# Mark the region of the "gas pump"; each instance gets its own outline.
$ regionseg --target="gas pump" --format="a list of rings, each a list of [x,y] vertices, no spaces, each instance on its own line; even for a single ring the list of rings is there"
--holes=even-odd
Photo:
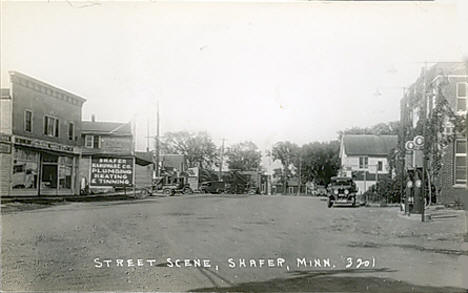
[[[405,214],[409,216],[411,213],[413,209],[414,205],[414,199],[413,186],[414,186],[413,182],[413,178],[414,174],[412,170],[408,170],[407,175],[407,181],[405,191]]]
[[[424,140],[422,136],[417,136],[412,140],[406,142],[405,147],[406,149],[405,168],[407,172],[407,183],[405,191],[406,200],[405,205],[405,214],[416,213],[420,214],[424,212],[424,203],[423,198],[424,194],[422,186],[423,184],[422,176],[423,172],[423,152]]]
[[[414,203],[415,201],[414,208],[414,212],[420,214],[424,208],[424,202],[422,199],[423,194],[422,189],[422,182],[420,172],[423,171],[419,168],[415,170],[414,187]]]

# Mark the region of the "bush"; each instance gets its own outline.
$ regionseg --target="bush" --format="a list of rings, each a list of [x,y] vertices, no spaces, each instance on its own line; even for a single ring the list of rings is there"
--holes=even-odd
[[[370,187],[368,191],[365,192],[364,195],[368,202],[392,203],[396,203],[400,202],[400,198],[401,184],[399,180],[388,178],[390,177],[383,177],[374,185]]]

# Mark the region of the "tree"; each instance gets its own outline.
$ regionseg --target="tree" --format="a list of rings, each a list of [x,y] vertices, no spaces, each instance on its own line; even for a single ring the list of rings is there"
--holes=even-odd
[[[339,136],[339,139],[341,139],[342,135],[346,134],[353,135],[361,135],[365,134],[370,135],[396,135],[400,134],[398,133],[400,129],[400,121],[390,121],[392,122],[383,123],[379,123],[370,127],[352,127],[352,128],[341,131],[338,132]]]
[[[172,153],[184,155],[188,167],[198,166],[201,168],[207,167],[212,165],[216,159],[217,155],[217,149],[209,135],[205,132],[192,133],[185,131],[179,131],[177,132],[167,132],[162,138],[161,148],[164,153]]]
[[[259,168],[261,160],[261,153],[253,142],[245,141],[234,145],[230,147],[226,154],[228,159],[227,158],[227,162],[229,169],[234,170],[246,171],[247,170],[256,170]]]
[[[300,148],[295,144],[288,141],[282,141],[284,142],[279,142],[274,145],[272,149],[271,154],[274,160],[278,160],[282,163],[283,167],[283,181],[284,179],[283,187],[286,192],[287,188],[287,181],[292,175],[289,168],[292,164],[298,166],[298,161],[297,160],[299,157],[299,152]]]
[[[303,145],[301,148],[301,158],[302,162],[301,167],[301,182],[316,180],[316,183],[324,185],[329,183],[332,176],[336,176],[337,172],[340,167],[339,150],[340,146],[338,141],[333,141],[329,142],[315,142]]]

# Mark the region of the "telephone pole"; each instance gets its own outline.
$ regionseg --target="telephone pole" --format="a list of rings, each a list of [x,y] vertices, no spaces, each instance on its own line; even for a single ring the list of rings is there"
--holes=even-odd
[[[219,174],[220,181],[224,180],[222,178],[223,159],[224,155],[224,148],[225,138],[223,138],[222,141],[222,143],[220,155],[220,159]]]
[[[159,105],[159,99],[157,102],[156,124],[156,128],[155,147],[155,151],[156,171],[156,177],[159,177],[160,175],[160,169],[159,165],[160,161],[160,124]]]
[[[147,132],[146,139],[147,137],[146,148],[146,152],[149,152],[150,142],[149,127],[149,121],[147,118],[147,123],[146,127]]]
[[[298,182],[298,186],[297,195],[299,196],[300,194],[302,182],[302,156],[300,156],[299,161],[299,171]]]
[[[423,163],[421,181],[421,221],[424,222],[425,220],[425,211],[426,181],[425,177],[427,168],[427,161],[428,157],[427,150],[427,141],[426,137],[427,133],[426,129],[427,117],[427,105],[426,82],[426,78],[427,64],[425,62],[423,72],[423,104],[422,119],[423,131],[422,135],[425,141],[423,148]]]

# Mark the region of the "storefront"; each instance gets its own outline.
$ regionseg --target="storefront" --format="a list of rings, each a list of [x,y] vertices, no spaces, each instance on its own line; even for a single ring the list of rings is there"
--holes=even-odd
[[[62,145],[34,139],[15,137],[12,152],[12,168],[10,190],[10,195],[65,195],[78,194],[76,177],[78,164],[79,153],[73,146]]]

